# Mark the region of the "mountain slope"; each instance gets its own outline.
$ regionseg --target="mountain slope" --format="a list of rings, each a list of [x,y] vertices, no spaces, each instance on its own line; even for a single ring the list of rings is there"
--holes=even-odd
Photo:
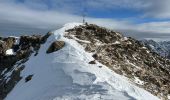
[[[66,100],[64,99],[73,100],[99,100],[103,99],[108,100],[136,100],[134,99],[141,100],[158,100],[158,98],[152,95],[148,92],[136,86],[132,83],[126,78],[117,74],[104,65],[98,62],[93,60],[95,59],[92,57],[93,53],[89,53],[85,51],[83,46],[78,43],[77,40],[67,38],[63,35],[67,34],[65,31],[69,29],[73,29],[76,25],[77,26],[82,24],[73,23],[67,24],[62,28],[58,30],[53,32],[55,34],[52,34],[44,45],[42,45],[36,57],[33,54],[25,64],[25,67],[21,73],[22,78],[4,100],[18,100]],[[46,53],[50,45],[56,40],[59,41],[64,41],[65,44],[63,48],[55,52],[51,53]],[[82,42],[88,43],[88,41],[82,40],[78,40]]]
[[[101,63],[105,65],[117,73],[127,77],[139,86],[142,87],[153,94],[163,99],[169,99],[167,98],[170,93],[170,60],[166,59],[143,45],[141,42],[130,37],[124,37],[121,33],[115,32],[99,26],[91,24],[87,24],[85,25],[76,27],[67,31],[65,37],[75,40],[83,46],[87,52],[92,53],[93,58]]]

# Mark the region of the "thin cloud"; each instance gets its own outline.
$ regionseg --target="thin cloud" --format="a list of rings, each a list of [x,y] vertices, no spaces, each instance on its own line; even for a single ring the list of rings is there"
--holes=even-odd
[[[48,10],[56,10],[61,12],[65,12],[75,14],[80,13],[83,11],[82,6],[86,6],[87,9],[96,9],[100,10],[102,9],[106,10],[113,9],[118,9],[120,8],[129,9],[133,11],[140,11],[141,15],[142,16],[135,16],[138,17],[142,17],[161,18],[170,18],[170,8],[169,3],[170,5],[170,0],[1,0],[0,3],[14,3],[17,5],[23,5],[31,9]],[[21,2],[18,2],[19,1]]]
[[[28,4],[28,2],[23,4],[17,4],[14,2],[1,2],[0,5],[0,33],[9,33],[13,32],[18,33],[25,32],[23,33],[36,32],[47,32],[47,31],[56,29],[62,26],[63,24],[71,22],[82,22],[82,17],[71,13],[61,13],[61,11],[56,10],[52,9],[48,10],[48,7],[43,5],[44,6],[39,6],[39,8],[33,8],[29,6],[33,4]],[[146,38],[147,36],[152,37],[152,34],[155,38],[155,36],[159,37],[161,35],[166,35],[164,36],[170,35],[170,28],[169,30],[170,23],[169,21],[161,22],[151,22],[147,23],[135,24],[130,21],[126,20],[121,20],[102,18],[93,18],[87,17],[86,20],[90,23],[92,23],[112,29],[124,32],[129,35],[136,37],[141,37],[142,34],[144,34],[142,38]],[[136,5],[140,5],[143,3],[139,3]],[[108,2],[113,0],[107,0]],[[147,6],[145,5],[144,9]],[[47,10],[43,10],[43,8],[45,9]]]

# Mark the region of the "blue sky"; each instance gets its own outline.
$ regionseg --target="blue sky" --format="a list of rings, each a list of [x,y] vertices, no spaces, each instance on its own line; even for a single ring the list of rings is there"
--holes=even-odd
[[[164,37],[169,38],[170,34],[170,8],[169,3],[170,5],[170,0],[0,0],[0,33],[3,35],[14,35],[28,33],[44,33],[50,30],[54,30],[69,22],[82,22],[82,15],[84,11],[86,15],[86,22],[92,23],[112,29],[118,31],[124,32],[126,35],[138,38],[160,38]]]

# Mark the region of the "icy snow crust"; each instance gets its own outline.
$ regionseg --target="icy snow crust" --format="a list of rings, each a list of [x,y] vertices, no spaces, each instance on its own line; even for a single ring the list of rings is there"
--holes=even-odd
[[[88,64],[88,62],[94,60],[90,53],[85,52],[83,47],[74,40],[68,39],[63,37],[65,30],[70,29],[76,26],[81,25],[80,23],[71,23],[64,26],[64,27],[58,30],[54,31],[54,35],[50,37],[46,43],[42,46],[38,55],[36,56],[32,56],[28,62],[26,63],[26,67],[21,74],[23,78],[14,88],[8,95],[5,100],[158,100],[158,98],[152,95],[148,92],[131,84],[126,78],[115,73],[109,69],[105,66],[97,62],[97,64],[93,65]],[[66,42],[65,47],[58,51],[50,54],[46,54],[46,51],[51,43],[56,40],[62,40]],[[33,79],[25,84],[25,78],[29,75],[33,75]],[[104,66],[101,68],[97,67],[99,66]]]

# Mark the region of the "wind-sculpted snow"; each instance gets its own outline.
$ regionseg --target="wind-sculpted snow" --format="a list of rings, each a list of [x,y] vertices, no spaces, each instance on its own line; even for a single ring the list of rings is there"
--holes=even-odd
[[[14,88],[8,95],[5,100],[157,100],[159,99],[148,92],[142,89],[137,87],[129,82],[126,78],[115,73],[107,67],[96,61],[96,64],[89,64],[90,61],[94,60],[91,53],[87,53],[84,49],[79,43],[72,39],[65,38],[64,35],[65,31],[81,24],[73,23],[69,23],[71,24],[66,24],[62,29],[56,30],[52,36],[50,36],[46,43],[42,45],[37,56],[31,56],[25,65],[26,65],[25,69],[22,71],[21,75],[23,78]],[[52,42],[57,40],[61,40],[65,42],[65,46],[58,51],[46,55],[46,51]],[[24,78],[30,75],[33,75],[32,79],[26,83]]]

